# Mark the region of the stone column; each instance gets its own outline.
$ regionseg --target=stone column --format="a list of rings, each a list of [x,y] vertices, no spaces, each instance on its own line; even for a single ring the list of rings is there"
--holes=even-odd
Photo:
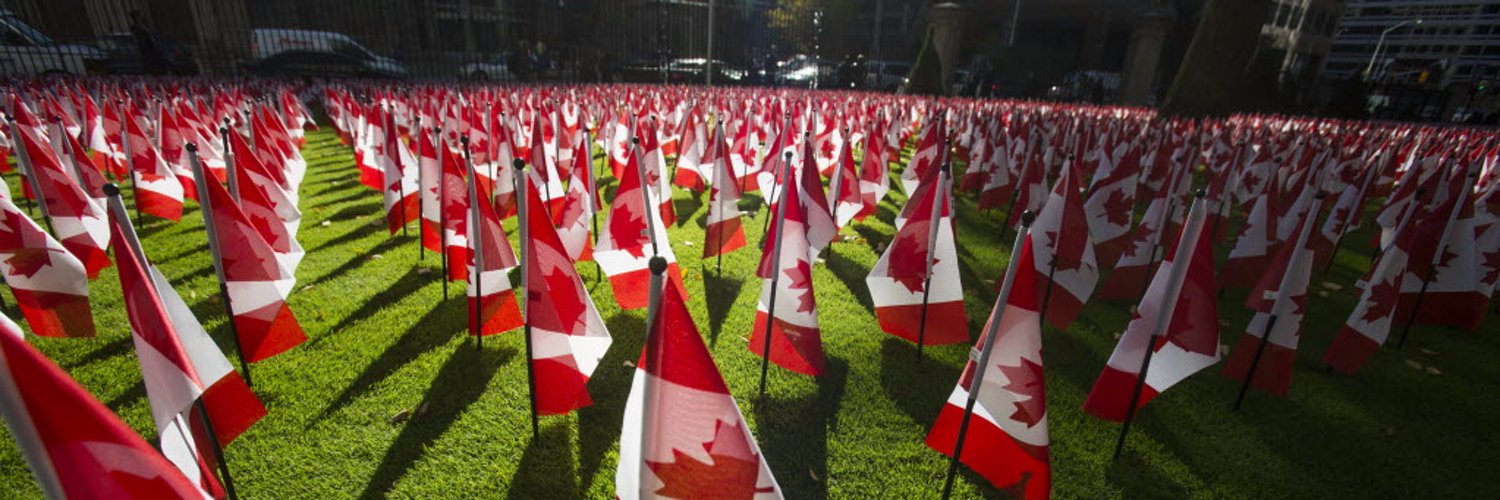
[[[1135,25],[1131,34],[1124,67],[1120,96],[1121,103],[1128,105],[1144,105],[1148,104],[1153,84],[1157,76],[1161,53],[1168,31],[1175,19],[1175,12],[1168,7],[1160,6],[1146,7],[1137,15]]]
[[[952,90],[953,76],[956,68],[960,45],[962,40],[965,17],[971,14],[960,2],[945,1],[932,5],[929,9],[929,28],[933,30],[932,39],[933,47],[940,60],[944,95]]]

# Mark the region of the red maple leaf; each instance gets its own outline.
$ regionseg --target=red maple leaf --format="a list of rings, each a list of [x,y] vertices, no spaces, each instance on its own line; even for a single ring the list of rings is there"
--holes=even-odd
[[[50,254],[51,250],[47,248],[22,247],[11,251],[11,256],[5,260],[11,268],[10,275],[15,276],[24,276],[31,278],[44,267],[51,266]]]
[[[758,487],[760,469],[759,456],[754,451],[739,424],[726,424],[720,420],[713,440],[703,445],[712,463],[704,463],[676,449],[672,450],[673,462],[654,462],[647,459],[646,464],[663,483],[663,487],[653,492],[664,497],[702,499],[749,499],[760,493],[769,493],[775,490],[770,487]]]
[[[1483,266],[1489,269],[1483,281],[1489,283],[1495,282],[1500,276],[1500,250],[1495,251],[1484,255],[1484,262]]]
[[[584,205],[587,195],[577,196],[570,195],[565,197],[561,207],[555,215],[553,222],[555,227],[563,227],[568,226],[580,219],[584,211]]]
[[[835,153],[833,141],[829,139],[821,142],[819,153],[819,158],[832,159]]]
[[[1137,227],[1135,236],[1132,240],[1132,244],[1127,248],[1123,255],[1124,256],[1132,257],[1136,256],[1136,252],[1150,245],[1146,245],[1150,241],[1150,237],[1156,232],[1155,228],[1144,224]]]
[[[1450,262],[1458,256],[1456,252],[1454,252],[1451,245],[1445,245],[1437,266],[1439,268],[1445,268],[1449,267]]]
[[[636,202],[626,202],[616,206],[613,214],[609,219],[609,231],[616,248],[623,249],[633,256],[639,258],[645,256],[645,246],[649,245],[649,237],[646,233],[647,229],[645,218],[638,207],[642,204]],[[635,192],[627,195],[636,196]],[[617,194],[617,199],[621,198]]]
[[[806,260],[798,260],[797,265],[783,271],[791,282],[787,285],[789,289],[803,290],[796,297],[799,301],[796,311],[800,313],[813,311],[815,307],[811,278],[811,266]]]
[[[1111,191],[1103,204],[1107,221],[1112,225],[1117,226],[1124,226],[1129,224],[1132,213],[1133,205],[1132,200],[1126,199],[1123,189],[1117,189]]]
[[[1245,186],[1246,191],[1258,189],[1262,179],[1252,171],[1247,170],[1243,175],[1240,185]]]
[[[1028,427],[1034,426],[1044,418],[1046,413],[1042,365],[1033,362],[1029,359],[1022,357],[1021,364],[1017,366],[997,365],[1009,382],[1001,387],[1025,400],[1013,403],[1017,409],[1009,418],[1018,422],[1026,423]]]
[[[580,327],[584,322],[584,315],[587,311],[586,298],[579,287],[579,283],[559,265],[551,265],[545,272],[546,291],[564,333],[583,333]],[[553,254],[548,261],[554,264],[563,264],[568,263],[566,257],[554,249]]]
[[[1394,310],[1399,291],[1391,278],[1375,284],[1370,290],[1366,306],[1360,321],[1373,322],[1390,316]]]

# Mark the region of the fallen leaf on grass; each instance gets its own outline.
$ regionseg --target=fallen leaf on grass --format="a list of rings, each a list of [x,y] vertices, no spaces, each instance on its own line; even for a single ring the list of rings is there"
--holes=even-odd
[[[1434,366],[1427,366],[1425,370],[1428,373],[1432,375],[1440,375],[1443,373],[1439,369]]]
[[[626,367],[632,368],[636,367],[635,363],[629,360],[625,360],[622,364]]]
[[[1418,362],[1414,360],[1407,359],[1403,363],[1407,366],[1417,370],[1422,370],[1423,366]]]
[[[331,225],[331,221],[329,220],[323,220],[320,225],[324,227],[330,226]]]
[[[1338,291],[1343,289],[1342,285],[1336,283],[1330,282],[1322,282],[1322,286],[1330,290]]]
[[[412,412],[404,409],[390,417],[389,422],[393,424],[400,423],[410,418]]]

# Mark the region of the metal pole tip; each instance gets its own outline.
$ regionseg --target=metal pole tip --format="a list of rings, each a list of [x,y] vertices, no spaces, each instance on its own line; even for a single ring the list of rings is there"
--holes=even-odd
[[[1021,215],[1021,219],[1022,225],[1029,227],[1035,221],[1036,215],[1033,211],[1027,210]]]
[[[519,159],[514,159],[512,163],[513,168],[517,170],[524,171],[526,167],[526,161]]]
[[[102,188],[104,193],[109,196],[119,196],[121,192],[118,186],[114,183],[106,183]]]
[[[661,275],[666,271],[668,265],[666,259],[660,256],[653,256],[649,261],[649,268],[652,274]]]

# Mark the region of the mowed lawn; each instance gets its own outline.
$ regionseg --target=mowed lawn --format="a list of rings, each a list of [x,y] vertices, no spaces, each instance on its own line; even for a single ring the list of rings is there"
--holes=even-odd
[[[577,265],[616,342],[588,385],[595,404],[569,416],[542,418],[540,436],[530,435],[524,343],[519,331],[485,339],[482,350],[466,335],[463,284],[453,283],[444,301],[437,254],[420,255],[415,231],[390,237],[383,226],[381,196],[359,184],[351,153],[327,127],[309,135],[300,240],[307,250],[290,303],[310,337],[306,344],[252,367],[256,390],[271,412],[225,451],[242,498],[452,497],[611,498],[622,410],[643,338],[644,311],[621,312],[593,263]],[[1093,301],[1069,331],[1045,331],[1044,343],[1054,494],[1059,497],[1370,498],[1500,498],[1500,477],[1495,471],[1500,443],[1500,319],[1489,317],[1479,333],[1417,327],[1404,351],[1383,348],[1356,377],[1327,374],[1319,360],[1357,298],[1354,283],[1370,265],[1368,228],[1351,236],[1330,272],[1315,271],[1293,387],[1288,399],[1252,392],[1239,412],[1229,410],[1240,384],[1211,368],[1183,382],[1145,407],[1118,463],[1110,458],[1119,426],[1087,416],[1079,409],[1134,305]],[[915,346],[880,332],[863,279],[894,231],[891,222],[903,200],[894,194],[874,217],[847,229],[813,274],[829,373],[814,379],[772,367],[767,398],[756,398],[760,359],[745,349],[761,283],[753,274],[765,209],[744,224],[751,246],[724,257],[722,272],[700,258],[707,197],[678,190],[674,198],[680,221],[668,231],[688,287],[692,313],[787,497],[793,498],[936,498],[940,491],[948,459],[923,445],[925,434],[957,380],[969,345],[926,348],[927,360],[918,366]],[[91,283],[97,339],[29,339],[150,441],[155,436],[113,268]],[[191,201],[183,221],[137,220],[148,256],[170,279],[227,352],[233,353],[197,207]],[[1002,235],[1001,212],[977,212],[971,193],[958,196],[958,247],[971,334],[977,335],[994,301],[994,284],[1006,266],[1012,233]],[[38,497],[30,472],[7,434],[0,447],[0,489],[5,497]],[[1243,291],[1229,291],[1221,303],[1221,343],[1229,345],[1248,323]],[[1007,497],[967,470],[959,478],[956,497]],[[20,320],[7,288],[5,314]],[[756,211],[760,201],[751,194],[741,206]],[[606,200],[613,195],[613,181],[604,181]],[[18,194],[17,177],[5,179]]]

